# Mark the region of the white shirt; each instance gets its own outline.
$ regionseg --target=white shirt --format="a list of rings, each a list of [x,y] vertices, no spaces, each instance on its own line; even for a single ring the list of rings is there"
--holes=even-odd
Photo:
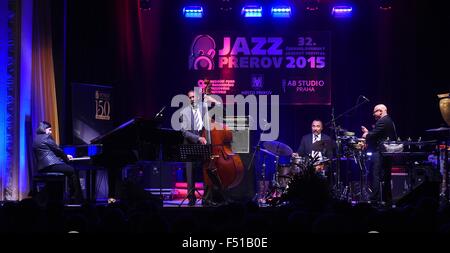
[[[192,111],[194,118],[194,129],[192,130],[196,130],[200,131],[203,127],[203,122],[201,113],[198,106],[196,108],[192,107]],[[196,121],[196,117],[198,117],[198,121],[196,126],[196,124],[195,119]]]

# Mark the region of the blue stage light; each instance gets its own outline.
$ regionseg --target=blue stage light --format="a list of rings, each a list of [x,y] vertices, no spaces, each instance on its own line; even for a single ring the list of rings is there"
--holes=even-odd
[[[277,18],[290,18],[292,14],[290,6],[273,6],[271,9],[271,13],[272,17]]]
[[[189,18],[203,18],[204,13],[203,11],[203,7],[201,6],[187,6],[183,8],[183,13],[184,17]]]
[[[262,6],[258,5],[247,5],[242,8],[241,15],[243,15],[245,17],[252,17],[250,18],[258,17],[262,17]]]
[[[353,10],[352,6],[346,5],[341,5],[337,6],[333,6],[331,14],[336,18],[347,18],[352,16],[352,12]]]

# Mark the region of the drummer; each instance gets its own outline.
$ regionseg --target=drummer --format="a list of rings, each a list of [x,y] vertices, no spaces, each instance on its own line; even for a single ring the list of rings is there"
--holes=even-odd
[[[326,158],[331,159],[333,156],[334,151],[332,147],[334,146],[331,138],[327,135],[322,132],[323,128],[323,124],[321,120],[316,119],[311,122],[311,133],[307,134],[302,137],[301,142],[298,148],[297,152],[292,155],[299,155],[305,157],[310,155],[314,158],[317,158],[318,162],[325,160]],[[323,141],[323,143],[328,143],[328,145],[324,145],[322,151],[313,151],[313,143],[318,141]]]

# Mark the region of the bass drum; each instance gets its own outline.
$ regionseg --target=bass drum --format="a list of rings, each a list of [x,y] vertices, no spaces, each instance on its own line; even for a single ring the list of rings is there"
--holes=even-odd
[[[276,175],[275,176],[275,180],[274,180],[276,185],[274,186],[285,189],[288,185],[292,178],[293,174],[292,169],[290,164],[279,164],[277,167]]]

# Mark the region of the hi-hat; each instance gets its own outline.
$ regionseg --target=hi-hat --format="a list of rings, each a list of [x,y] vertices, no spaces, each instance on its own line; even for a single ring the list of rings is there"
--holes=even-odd
[[[293,152],[291,148],[287,145],[283,143],[276,141],[266,141],[268,142],[264,142],[263,147],[267,150],[279,156],[291,156]]]

